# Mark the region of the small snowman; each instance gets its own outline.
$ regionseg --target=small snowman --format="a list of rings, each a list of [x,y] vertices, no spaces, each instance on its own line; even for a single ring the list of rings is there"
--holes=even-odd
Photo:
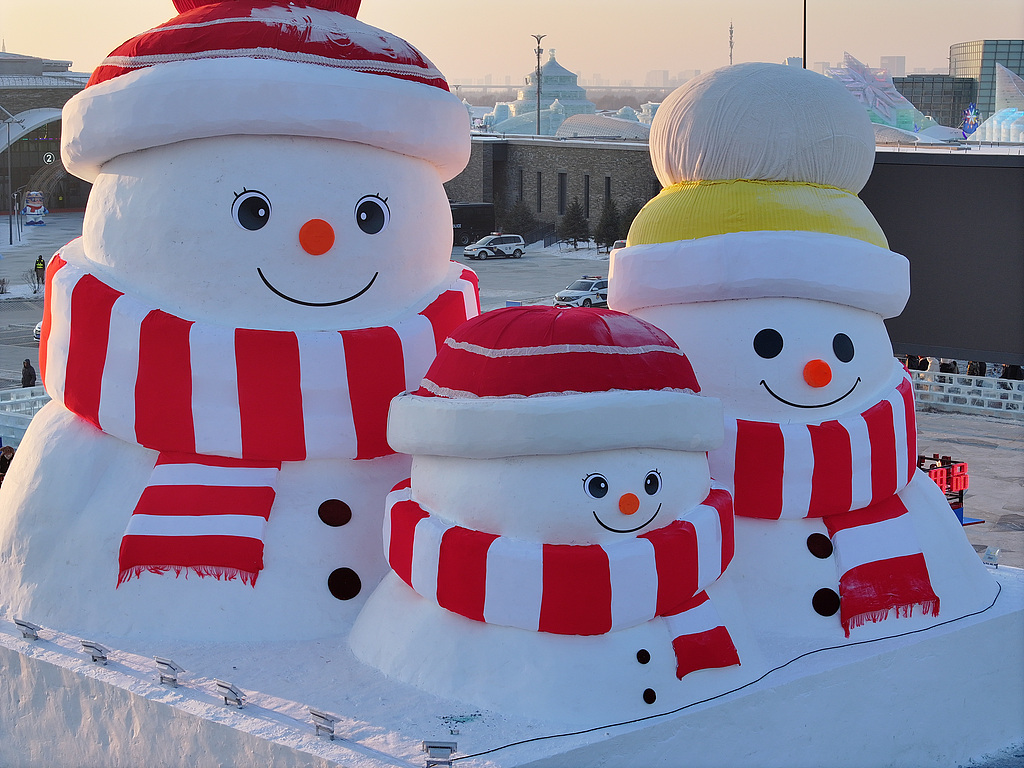
[[[50,212],[45,206],[45,199],[43,193],[39,191],[31,191],[26,193],[25,200],[25,204],[20,213],[26,217],[25,222],[26,226],[45,226],[44,216]]]
[[[609,304],[660,326],[685,350],[708,393],[723,400],[726,422],[724,444],[709,453],[712,476],[735,494],[737,554],[726,580],[738,586],[745,612],[761,634],[790,637],[796,645],[768,645],[788,654],[913,630],[980,610],[990,603],[997,588],[963,534],[941,491],[917,467],[913,393],[910,376],[895,359],[883,320],[900,314],[910,294],[909,261],[891,250],[873,217],[856,195],[869,177],[874,157],[873,131],[865,112],[839,84],[812,72],[772,64],[742,64],[698,77],[669,96],[652,124],[651,155],[664,191],[647,204],[630,227],[629,247],[617,253],[611,266]]]
[[[449,330],[479,311],[475,275],[450,261],[450,211],[443,185],[468,162],[468,115],[437,69],[406,41],[355,20],[359,0],[174,0],[180,15],[115,49],[64,109],[63,156],[67,169],[93,183],[82,236],[64,247],[49,264],[40,362],[51,402],[35,417],[0,495],[0,609],[45,625],[96,636],[212,640],[261,640],[342,634],[387,568],[378,545],[384,499],[395,482],[409,475],[409,458],[393,454],[384,437],[390,398],[419,382]]]
[[[597,724],[664,712],[748,682],[759,670],[758,655],[728,594],[710,594],[732,558],[732,516],[730,495],[711,484],[705,453],[721,441],[721,413],[716,400],[702,396],[686,357],[663,331],[617,311],[529,307],[492,311],[460,326],[446,342],[417,392],[398,396],[392,404],[387,437],[395,448],[413,455],[412,478],[389,494],[383,542],[392,570],[366,603],[352,631],[351,646],[358,657],[392,677],[428,691],[498,711],[557,721]]]

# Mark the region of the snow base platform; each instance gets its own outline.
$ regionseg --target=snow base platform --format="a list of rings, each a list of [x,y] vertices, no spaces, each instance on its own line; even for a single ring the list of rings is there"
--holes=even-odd
[[[111,649],[105,666],[82,652],[81,638],[43,627],[37,640],[25,639],[11,617],[0,619],[0,764],[7,766],[192,766],[255,765],[372,768],[424,765],[423,740],[456,741],[455,765],[563,768],[605,766],[785,766],[844,767],[985,765],[990,756],[1024,742],[1024,570],[1003,567],[992,571],[1001,591],[988,610],[922,631],[816,652],[795,659],[746,687],[678,711],[628,723],[598,724],[591,729],[514,718],[435,697],[389,680],[355,660],[342,640],[326,639],[290,644],[210,644],[124,650],[93,637]],[[170,658],[184,668],[177,687],[161,683],[153,655]],[[336,716],[334,741],[315,731],[309,707]],[[243,708],[227,704],[216,688],[218,679],[232,682],[243,694]]]

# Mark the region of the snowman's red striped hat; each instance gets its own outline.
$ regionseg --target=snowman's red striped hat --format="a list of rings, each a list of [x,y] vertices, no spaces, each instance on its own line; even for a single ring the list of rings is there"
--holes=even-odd
[[[436,166],[446,181],[460,172],[468,160],[470,147],[468,113],[461,101],[450,93],[444,77],[417,49],[396,36],[355,20],[361,0],[173,0],[181,15],[118,46],[96,69],[87,87],[68,102],[63,113],[62,154],[66,168],[86,180],[94,180],[104,163],[121,154],[190,139],[241,134],[303,136],[353,141],[424,159]]]
[[[479,458],[570,453],[640,447],[706,452],[720,444],[724,435],[720,401],[699,395],[699,385],[686,356],[662,330],[637,318],[610,310],[564,309],[537,306],[494,310],[462,324],[446,340],[418,390],[393,399],[389,415],[387,439],[394,449],[405,453]]]

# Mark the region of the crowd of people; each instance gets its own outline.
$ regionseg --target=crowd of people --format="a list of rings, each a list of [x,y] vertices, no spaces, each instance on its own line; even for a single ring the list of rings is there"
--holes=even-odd
[[[988,376],[1010,380],[1024,380],[1024,371],[1020,365],[1012,364],[996,364],[977,361],[968,361],[964,373],[969,376],[983,377]],[[957,374],[961,373],[958,361],[953,359],[924,357],[913,355],[907,355],[904,362],[909,370],[934,371],[941,373]]]

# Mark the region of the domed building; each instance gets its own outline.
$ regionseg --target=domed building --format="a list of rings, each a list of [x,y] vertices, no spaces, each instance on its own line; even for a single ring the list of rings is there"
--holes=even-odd
[[[549,49],[549,59],[541,66],[540,91],[541,119],[540,135],[554,135],[561,124],[568,117],[579,114],[596,114],[596,104],[586,99],[585,89],[578,85],[578,76],[564,67],[556,61],[554,49]],[[506,134],[537,135],[537,92],[536,71],[531,71],[526,77],[526,85],[518,91],[518,97],[515,101],[497,103],[493,112],[484,117],[484,124],[489,131]]]

